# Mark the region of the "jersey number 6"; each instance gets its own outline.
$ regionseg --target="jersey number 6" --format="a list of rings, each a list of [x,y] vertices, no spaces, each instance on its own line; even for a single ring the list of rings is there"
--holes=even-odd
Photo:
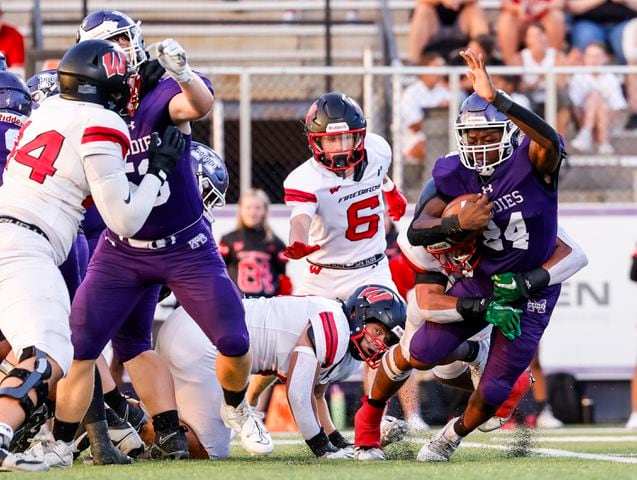
[[[354,203],[348,207],[347,212],[348,227],[344,237],[351,241],[357,241],[371,238],[377,233],[380,219],[378,214],[367,215],[359,216],[359,212],[364,209],[373,209],[379,207],[380,203],[379,198],[377,195],[359,201]],[[367,226],[362,231],[358,228],[365,225]]]

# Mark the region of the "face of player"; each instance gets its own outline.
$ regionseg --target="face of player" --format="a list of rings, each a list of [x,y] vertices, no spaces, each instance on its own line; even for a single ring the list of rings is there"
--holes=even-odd
[[[342,133],[338,134],[333,134],[320,137],[317,141],[318,145],[325,154],[330,158],[334,154],[346,152],[351,150],[356,146],[355,143],[354,134],[350,133]]]
[[[249,228],[254,228],[262,225],[266,215],[266,206],[262,200],[253,195],[251,195],[244,198],[240,203],[239,213],[243,224]]]
[[[383,324],[375,322],[365,324],[365,333],[359,342],[361,349],[366,356],[371,356],[380,350],[384,349],[390,339],[390,334],[387,328]]]
[[[465,141],[468,146],[477,147],[488,146],[501,143],[503,131],[499,128],[480,129],[470,129],[465,132]],[[483,152],[478,148],[473,155],[474,155],[476,164],[488,165],[498,161],[500,157],[499,149],[495,148],[486,148]]]

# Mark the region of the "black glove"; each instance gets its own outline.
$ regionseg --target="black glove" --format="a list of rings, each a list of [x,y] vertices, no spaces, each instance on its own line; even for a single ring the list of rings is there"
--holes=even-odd
[[[153,89],[159,81],[166,71],[161,65],[158,60],[149,60],[141,64],[138,71],[141,83],[140,86],[140,100],[147,93]]]
[[[328,437],[325,433],[323,428],[321,428],[319,433],[310,439],[305,441],[316,457],[322,457],[327,454],[338,451],[338,450],[330,441]]]
[[[338,430],[335,430],[327,436],[329,440],[333,445],[339,449],[347,448],[354,445],[347,441]]]
[[[159,135],[156,131],[152,133],[148,152],[149,164],[147,174],[151,174],[157,176],[163,184],[172,170],[176,165],[184,150],[185,144],[184,138],[180,131],[172,125],[167,127],[160,142]]]

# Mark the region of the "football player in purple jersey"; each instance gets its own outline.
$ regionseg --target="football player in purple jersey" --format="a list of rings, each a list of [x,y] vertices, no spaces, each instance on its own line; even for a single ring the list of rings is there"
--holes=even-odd
[[[152,132],[162,133],[168,125],[176,125],[185,135],[187,148],[170,179],[165,179],[151,214],[140,230],[129,238],[119,236],[107,229],[101,237],[91,260],[85,280],[78,291],[72,307],[71,320],[74,348],[73,368],[58,397],[64,399],[58,411],[58,420],[63,418],[70,424],[77,422],[88,405],[93,363],[108,341],[112,339],[115,359],[125,364],[138,393],[152,416],[156,436],[149,455],[155,458],[187,458],[188,454],[184,432],[180,428],[170,373],[151,347],[151,328],[159,284],[166,284],[219,350],[217,374],[224,393],[222,416],[236,431],[243,431],[241,437],[246,448],[259,448],[248,433],[261,420],[245,411],[245,393],[251,361],[248,335],[239,294],[229,277],[208,225],[204,220],[202,200],[189,161],[191,133],[189,122],[204,117],[212,108],[213,94],[209,81],[191,70],[185,50],[175,40],[168,39],[156,45],[157,60],[149,61],[139,26],[123,13],[115,11],[99,11],[86,16],[78,31],[78,40],[100,38],[114,41],[126,50],[144,78],[165,70],[169,77],[147,86],[142,82],[139,103],[133,116],[126,118],[131,136],[131,152],[127,158],[128,181],[136,186],[148,169],[148,148]],[[147,310],[130,317],[132,311],[142,301]],[[153,293],[153,301],[146,301],[149,292]]]
[[[561,137],[543,119],[512,101],[508,96],[494,88],[481,57],[468,49],[462,55],[470,70],[468,74],[475,91],[461,106],[455,127],[459,151],[440,158],[433,169],[434,192],[417,211],[408,233],[410,244],[427,246],[474,231],[481,232],[481,259],[471,278],[461,278],[446,293],[457,298],[456,310],[464,321],[442,324],[427,322],[415,333],[410,345],[411,366],[426,370],[444,363],[463,342],[491,322],[494,326],[488,360],[479,385],[462,416],[453,419],[420,450],[419,461],[447,461],[465,436],[490,418],[509,394],[516,380],[530,363],[559,296],[560,284],[554,280],[560,275],[543,268],[555,249],[557,226],[557,182],[560,165],[566,154]],[[458,213],[441,219],[442,212],[451,200],[466,193],[475,194]],[[374,402],[382,404],[384,399],[373,398]]]

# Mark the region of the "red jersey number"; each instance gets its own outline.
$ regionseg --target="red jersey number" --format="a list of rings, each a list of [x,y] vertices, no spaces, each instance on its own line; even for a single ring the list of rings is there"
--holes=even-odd
[[[379,207],[380,201],[378,196],[373,196],[354,203],[347,209],[348,227],[344,237],[351,241],[357,241],[371,238],[377,233],[380,219],[379,215],[375,214],[359,216],[360,211],[368,208],[373,209]]]
[[[42,133],[28,143],[19,148],[15,148],[12,153],[11,158],[18,162],[31,168],[30,179],[42,184],[47,176],[53,176],[57,170],[54,166],[61,150],[64,138],[60,133],[52,130]],[[22,130],[19,135],[16,145],[18,144],[24,130]],[[25,126],[27,128],[28,122]]]

